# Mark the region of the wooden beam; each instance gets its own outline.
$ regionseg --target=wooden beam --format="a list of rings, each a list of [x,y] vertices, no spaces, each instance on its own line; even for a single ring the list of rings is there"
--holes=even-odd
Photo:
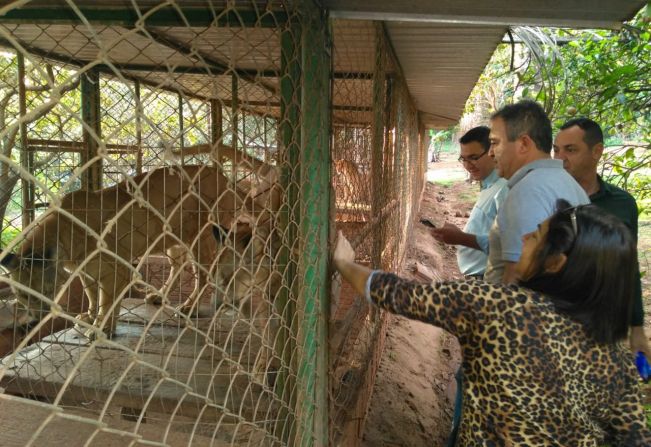
[[[47,60],[81,68],[90,64],[90,61],[76,59],[66,55],[45,50],[28,45],[18,40],[19,45],[27,52],[34,55]],[[205,97],[185,89],[179,88],[173,89],[165,86],[161,86],[156,83],[134,75],[126,73],[121,73],[124,78],[130,81],[135,82],[160,90],[175,93],[181,92],[184,95],[191,98],[203,100],[209,100],[210,98]],[[109,75],[113,77],[117,77],[115,71],[107,65],[101,64],[94,67],[98,72]],[[4,47],[16,51],[18,50],[12,43],[0,37],[0,47]]]
[[[97,157],[98,153],[99,143],[101,139],[101,124],[99,72],[92,69],[81,75],[81,109],[82,119],[85,125],[83,129],[83,137],[85,150],[81,152],[80,167]],[[93,192],[102,188],[102,160],[96,160],[82,173],[82,180],[83,188]]]
[[[210,65],[207,69],[216,69],[220,74],[228,72],[235,74],[240,78],[244,80],[260,86],[273,94],[277,94],[277,89],[273,86],[256,79],[254,75],[229,66],[227,62],[222,61],[210,55],[192,48],[188,43],[179,41],[169,36],[162,32],[157,31],[147,27],[144,31],[138,31],[142,36],[153,39],[156,42],[169,48],[189,58],[198,62],[204,62]]]
[[[24,176],[21,176],[21,180],[22,218],[22,228],[26,228],[34,219],[34,184]],[[25,61],[23,55],[17,53],[18,73],[19,99],[19,113],[21,117],[26,116],[27,112],[25,76]],[[21,143],[20,160],[21,167],[27,171],[33,173],[34,156],[26,150],[27,144],[27,124],[23,121],[20,126],[20,139]]]
[[[152,26],[207,27],[211,26],[226,27],[249,27],[276,28],[282,26],[287,20],[288,14],[284,11],[269,11],[265,9],[261,11],[230,8],[226,11],[197,7],[187,8],[170,6],[147,11],[139,11],[134,8],[90,7],[79,7],[80,15],[65,5],[48,6],[36,1],[27,6],[15,8],[6,12],[0,19],[0,23],[37,24],[83,24],[82,18],[89,23],[94,24],[123,26],[131,28],[139,25]]]

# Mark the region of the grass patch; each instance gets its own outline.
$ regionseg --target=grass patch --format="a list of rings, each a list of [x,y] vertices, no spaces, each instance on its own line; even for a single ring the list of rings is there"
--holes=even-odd
[[[431,183],[445,185],[453,185],[453,184],[465,181],[466,175],[464,171],[458,170],[450,170],[443,169],[441,170],[431,170],[427,172],[426,177],[427,181]]]
[[[436,185],[441,186],[445,188],[449,188],[456,183],[457,183],[457,181],[452,179],[446,178],[440,178],[436,179],[428,180],[428,182],[434,185]]]

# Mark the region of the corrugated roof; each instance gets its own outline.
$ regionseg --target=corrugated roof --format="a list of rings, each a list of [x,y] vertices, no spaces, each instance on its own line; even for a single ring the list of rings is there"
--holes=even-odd
[[[401,22],[387,24],[387,31],[403,70],[408,87],[417,108],[421,113],[421,121],[432,127],[445,127],[455,124],[460,117],[467,99],[478,78],[496,47],[506,31],[505,27],[483,26],[456,26],[440,24],[412,23]]]
[[[616,28],[642,8],[646,2],[635,0],[504,0],[483,1],[473,0],[430,1],[412,0],[395,1],[390,0],[324,0],[324,5],[331,10],[331,16],[338,18],[383,21],[399,62],[402,67],[411,95],[421,115],[421,119],[428,127],[446,127],[457,122],[460,117],[467,99],[489,59],[509,26],[531,25],[567,27]]]

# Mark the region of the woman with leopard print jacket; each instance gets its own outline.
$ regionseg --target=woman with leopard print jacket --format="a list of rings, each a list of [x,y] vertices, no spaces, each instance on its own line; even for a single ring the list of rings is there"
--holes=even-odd
[[[441,327],[458,337],[463,352],[463,413],[458,444],[465,446],[485,445],[536,446],[651,446],[651,432],[647,426],[632,354],[625,344],[631,312],[637,247],[628,229],[615,218],[590,205],[569,209],[567,202],[559,201],[559,211],[523,239],[523,253],[516,267],[520,280],[519,285],[499,285],[477,280],[442,282],[426,285],[404,280],[395,275],[371,270],[354,262],[354,251],[343,235],[339,234],[333,260],[343,277],[371,301],[386,310]]]

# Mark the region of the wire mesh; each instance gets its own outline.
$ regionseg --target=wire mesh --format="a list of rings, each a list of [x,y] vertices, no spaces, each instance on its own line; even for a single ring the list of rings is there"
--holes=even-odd
[[[334,21],[330,37],[328,23],[314,2],[197,2],[192,6],[166,1],[103,2],[109,8],[91,8],[82,0],[60,6],[64,14],[37,0],[9,3],[0,20],[0,208],[3,215],[0,261],[7,272],[0,288],[0,377],[3,433],[16,424],[8,445],[206,445],[338,445],[356,440],[382,345],[383,317],[352,296],[351,290],[332,288],[330,310],[326,306],[331,284],[327,269],[329,228],[341,229],[355,242],[361,262],[384,268],[397,268],[410,227],[409,220],[420,190],[417,118],[381,27],[373,23]]]
[[[412,219],[418,205],[424,171],[417,116],[383,28],[379,23],[353,23],[341,20],[334,23],[334,42],[335,74],[333,98],[333,158],[334,226],[354,242],[358,262],[377,268],[397,270],[401,264]],[[349,286],[341,284],[334,276],[330,325],[330,441],[332,445],[357,445],[361,440],[365,418],[384,341],[387,317],[359,298]]]

